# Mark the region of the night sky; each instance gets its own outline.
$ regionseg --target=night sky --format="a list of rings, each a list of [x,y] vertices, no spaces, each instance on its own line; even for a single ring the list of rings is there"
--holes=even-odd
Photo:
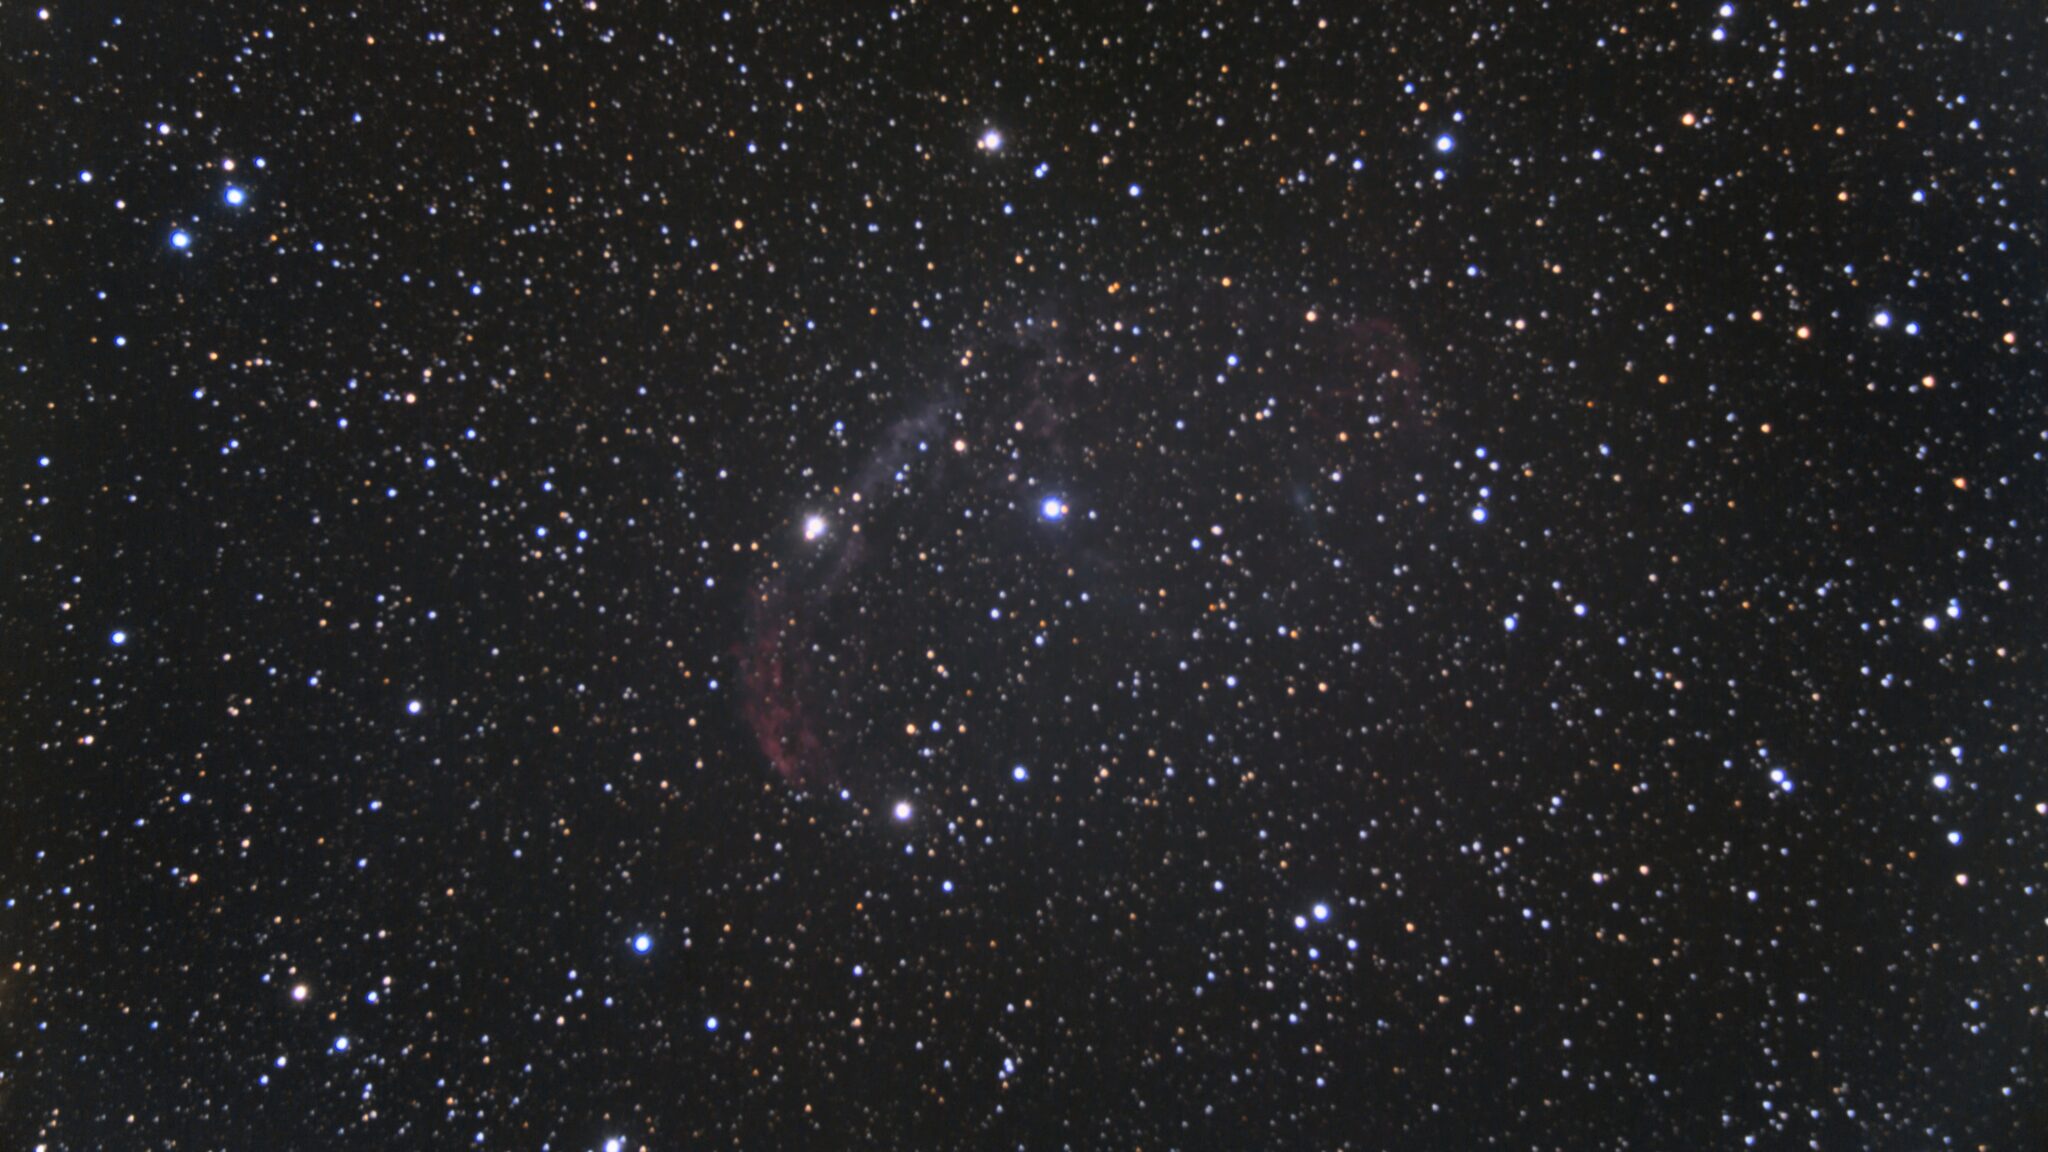
[[[2048,561],[2048,26],[2030,4],[1003,4],[193,3],[56,0],[0,13],[7,140],[0,158],[0,532],[0,1137],[10,1149],[1881,1149],[2026,1149],[2048,1138],[2048,616],[2038,582]]]

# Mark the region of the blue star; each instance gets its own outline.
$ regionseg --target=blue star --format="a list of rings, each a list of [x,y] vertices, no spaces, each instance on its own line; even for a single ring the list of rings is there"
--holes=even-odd
[[[172,247],[181,251],[189,248],[192,239],[189,233],[182,229],[172,231],[169,240]]]
[[[246,193],[238,187],[230,186],[225,190],[224,195],[225,202],[231,206],[241,206],[246,201]]]

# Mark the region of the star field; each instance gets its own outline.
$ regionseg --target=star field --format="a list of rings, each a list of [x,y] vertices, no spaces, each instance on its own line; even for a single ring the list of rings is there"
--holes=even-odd
[[[653,5],[599,0],[284,6],[54,3],[0,12],[16,135],[0,174],[0,462],[9,470],[0,817],[0,1138],[21,1149],[280,1147],[1169,1149],[2034,1148],[2048,1138],[2048,773],[2044,774],[2048,381],[2043,372],[2048,40],[2019,5]]]

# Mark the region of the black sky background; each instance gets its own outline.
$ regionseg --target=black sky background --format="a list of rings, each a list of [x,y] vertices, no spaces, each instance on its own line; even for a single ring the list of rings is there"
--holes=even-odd
[[[0,661],[0,1132],[21,1148],[311,1147],[2030,1148],[2043,1132],[2043,611],[2043,23],[2014,6],[1112,5],[670,6],[17,4],[0,16],[11,141],[0,164],[0,459],[11,472]]]

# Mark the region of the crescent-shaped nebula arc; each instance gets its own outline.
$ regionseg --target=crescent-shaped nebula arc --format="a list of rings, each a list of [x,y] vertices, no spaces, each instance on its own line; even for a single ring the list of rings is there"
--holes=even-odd
[[[1076,326],[1023,323],[949,364],[901,365],[903,378],[935,382],[880,433],[844,483],[789,496],[791,528],[751,590],[741,657],[740,713],[764,761],[792,788],[843,790],[864,803],[1003,775],[1042,748],[1109,747],[1144,737],[1156,745],[1194,721],[1161,705],[1134,712],[1104,701],[1145,695],[1148,676],[1191,667],[1190,638],[1219,625],[1214,607],[1172,601],[1159,591],[1205,565],[1219,604],[1255,573],[1313,591],[1337,559],[1374,550],[1380,529],[1368,518],[1329,514],[1343,496],[1389,493],[1444,425],[1396,324],[1373,318],[1336,319],[1197,296],[1155,305],[1135,323],[1107,314]],[[1188,499],[1233,511],[1196,540],[1161,535]],[[1221,626],[1284,624],[1286,601],[1265,592]],[[1243,417],[1196,424],[1189,398],[1218,391]],[[1057,779],[1065,765],[1047,764],[1033,778]]]

